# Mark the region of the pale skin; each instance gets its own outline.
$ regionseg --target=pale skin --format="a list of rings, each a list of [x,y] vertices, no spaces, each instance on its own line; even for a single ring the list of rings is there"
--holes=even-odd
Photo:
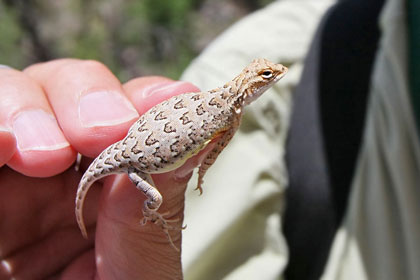
[[[97,62],[65,59],[30,66],[22,71],[0,68],[0,197],[0,279],[96,279],[182,279],[180,255],[168,242],[166,235],[152,224],[140,226],[141,212],[140,206],[146,198],[132,184],[126,176],[111,176],[95,183],[88,196],[84,211],[84,215],[89,235],[87,240],[80,234],[74,214],[74,198],[78,182],[89,163],[86,156],[82,162],[81,171],[77,172],[72,168],[77,152],[90,157],[97,156],[104,148],[122,138],[134,121],[152,106],[174,95],[199,90],[191,84],[175,82],[163,77],[145,77],[131,80],[123,84],[102,64]],[[153,180],[166,202],[159,208],[164,212],[169,210],[178,221],[175,226],[182,226],[185,187],[193,168],[201,163],[214,144],[210,144],[204,151],[187,161],[182,167],[166,173],[153,175]],[[108,92],[99,96],[122,102],[121,108],[127,105],[127,110],[120,110],[120,114],[108,117],[100,114],[95,118],[95,102],[86,101],[81,109],[79,102],[81,93]],[[44,127],[56,132],[41,140],[27,141]],[[181,236],[180,232],[172,234],[175,245],[180,246]],[[24,126],[28,119],[45,125]],[[113,101],[108,110],[115,109],[117,105]]]

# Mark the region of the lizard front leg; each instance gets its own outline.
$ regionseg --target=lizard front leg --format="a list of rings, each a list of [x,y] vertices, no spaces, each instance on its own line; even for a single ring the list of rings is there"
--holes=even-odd
[[[144,203],[143,210],[143,216],[142,225],[144,225],[149,221],[161,227],[163,231],[166,235],[170,243],[177,251],[179,250],[175,245],[169,233],[169,230],[181,230],[185,228],[181,227],[175,227],[168,224],[170,223],[174,223],[179,221],[179,219],[166,219],[164,216],[169,214],[169,212],[161,214],[158,211],[163,201],[162,196],[155,186],[153,180],[150,175],[135,169],[129,169],[128,174],[129,178],[136,186],[140,190],[146,195],[147,199]]]
[[[198,182],[197,186],[195,190],[199,190],[201,195],[203,191],[202,189],[202,185],[204,176],[207,171],[216,160],[219,154],[220,154],[230,141],[234,135],[236,131],[238,126],[232,126],[231,128],[224,132],[220,138],[216,143],[214,148],[210,151],[204,160],[201,164],[199,168],[198,175]]]

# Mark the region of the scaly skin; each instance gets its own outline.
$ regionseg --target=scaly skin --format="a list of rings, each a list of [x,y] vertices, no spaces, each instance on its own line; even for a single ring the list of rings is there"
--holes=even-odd
[[[84,237],[88,237],[83,220],[83,204],[87,193],[93,182],[108,175],[120,173],[127,173],[130,179],[147,197],[143,209],[143,224],[150,221],[161,226],[173,247],[174,245],[168,231],[174,228],[168,224],[173,221],[164,218],[158,211],[162,203],[162,196],[154,185],[150,174],[164,173],[178,168],[188,159],[195,155],[214,139],[218,137],[215,146],[200,165],[197,189],[202,193],[203,178],[206,172],[215,161],[222,150],[226,147],[238,128],[242,117],[242,108],[257,98],[287,73],[287,68],[280,64],[276,64],[264,59],[256,59],[250,64],[235,78],[221,87],[209,91],[197,93],[187,93],[175,96],[153,107],[143,115],[133,124],[125,138],[111,145],[100,154],[91,164],[81,179],[77,192],[75,212],[78,224]]]

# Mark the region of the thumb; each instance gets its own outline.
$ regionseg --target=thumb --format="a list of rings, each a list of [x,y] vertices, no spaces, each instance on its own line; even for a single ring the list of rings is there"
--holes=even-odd
[[[105,181],[104,188],[101,196],[96,231],[96,251],[97,265],[99,275],[117,275],[122,279],[133,278],[133,275],[146,279],[182,279],[182,272],[180,251],[175,250],[171,245],[167,236],[160,226],[149,222],[141,226],[143,204],[146,198],[133,184],[126,175],[119,175]],[[214,146],[211,142],[203,151],[191,158],[181,167],[173,171],[153,176],[154,183],[163,197],[163,203],[159,210],[161,214],[167,213],[165,218],[175,221],[169,224],[175,229],[168,232],[177,249],[181,247],[181,232],[183,219],[184,201],[184,195],[187,183],[191,176],[193,170],[205,157]]]

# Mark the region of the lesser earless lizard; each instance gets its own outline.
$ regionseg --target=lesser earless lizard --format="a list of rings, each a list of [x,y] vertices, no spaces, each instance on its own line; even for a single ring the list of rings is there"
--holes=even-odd
[[[83,205],[87,192],[94,181],[111,174],[126,173],[130,179],[147,197],[143,207],[143,224],[150,221],[161,226],[173,246],[169,232],[172,228],[169,224],[170,220],[166,220],[158,211],[162,203],[162,196],[154,185],[151,175],[170,171],[181,166],[185,161],[198,153],[211,141],[217,138],[214,148],[209,152],[199,168],[197,189],[202,192],[203,177],[208,169],[215,161],[217,157],[229,142],[238,128],[242,117],[244,106],[249,104],[257,98],[286,74],[287,68],[280,64],[276,64],[264,59],[255,59],[235,78],[221,87],[209,91],[185,93],[171,98],[153,107],[144,114],[131,126],[126,137],[105,149],[91,164],[83,176],[77,190],[75,215],[83,236],[88,237],[82,215]]]

